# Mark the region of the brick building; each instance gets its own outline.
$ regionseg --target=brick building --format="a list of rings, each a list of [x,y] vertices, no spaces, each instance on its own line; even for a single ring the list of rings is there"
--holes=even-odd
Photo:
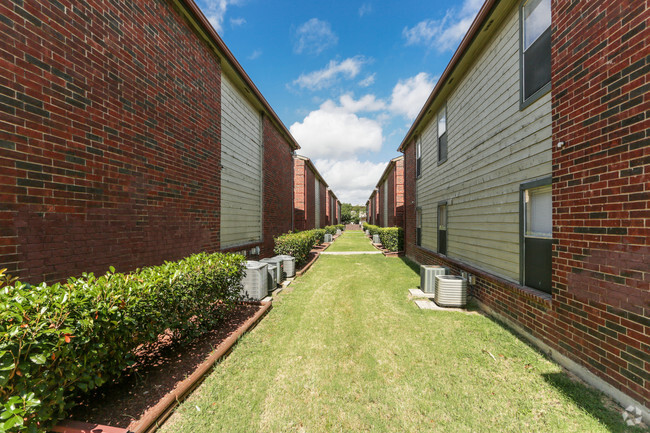
[[[177,259],[198,251],[229,250],[270,253],[273,236],[292,229],[293,152],[299,146],[192,0],[149,0],[145,2],[61,2],[11,2],[1,5],[0,34],[3,42],[0,69],[0,267],[28,282],[61,280],[85,271],[104,273],[111,264],[121,271]],[[241,137],[248,137],[248,147],[242,147]]]
[[[328,192],[328,186],[310,159],[300,155],[294,155],[294,224],[295,230],[305,230],[324,227],[329,224],[329,220],[331,196]]]
[[[400,156],[391,160],[380,178],[367,203],[367,207],[371,204],[376,207],[373,213],[369,211],[368,214],[373,215],[376,221],[371,223],[383,227],[403,227],[404,223],[404,157]]]
[[[586,381],[609,394],[625,406],[631,404],[641,408],[647,421],[650,404],[650,146],[648,42],[650,38],[650,11],[647,2],[604,0],[589,2],[574,0],[544,0],[532,2],[487,0],[399,148],[405,155],[405,232],[406,254],[418,262],[444,264],[456,274],[464,271],[477,277],[472,290],[483,309],[506,323]]]

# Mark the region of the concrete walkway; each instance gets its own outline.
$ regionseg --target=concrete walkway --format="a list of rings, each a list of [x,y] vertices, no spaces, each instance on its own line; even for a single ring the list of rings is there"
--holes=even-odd
[[[382,252],[380,251],[353,251],[329,252],[325,251],[320,253],[322,255],[350,255],[371,254],[382,254]]]

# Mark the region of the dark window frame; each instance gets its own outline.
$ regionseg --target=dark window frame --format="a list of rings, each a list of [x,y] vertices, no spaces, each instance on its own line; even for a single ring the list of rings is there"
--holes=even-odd
[[[527,0],[522,0],[519,7],[520,29],[519,34],[520,44],[520,51],[519,55],[520,65],[520,111],[525,109],[551,90],[552,86],[552,77],[549,78],[549,82],[527,97],[525,97],[525,53],[524,46],[525,42],[524,37],[525,24],[524,19],[524,6]],[[536,41],[537,42],[544,37],[550,37],[550,33],[552,28],[552,22],[551,24]],[[549,67],[550,69],[551,56],[549,56]]]
[[[448,200],[438,201],[437,207],[436,218],[437,226],[436,224],[437,232],[437,247],[436,252],[443,255],[448,256],[448,227],[449,223],[448,216]],[[441,230],[440,217],[441,207],[444,206],[445,220],[444,230]],[[444,232],[444,237],[441,237],[441,232]]]
[[[422,166],[421,162],[422,158],[422,142],[421,137],[418,136],[416,139],[415,146],[416,146],[415,150],[416,154],[416,179],[420,178],[422,174]]]
[[[448,119],[447,104],[445,103],[443,107],[438,111],[436,118],[437,141],[438,153],[438,166],[446,161],[447,161],[448,151]],[[441,135],[439,132],[440,119],[440,115],[444,110],[445,126],[445,132]]]
[[[416,246],[421,247],[422,243],[422,208],[420,207],[416,207],[416,235],[415,244]]]
[[[526,286],[525,258],[526,258],[525,244],[526,238],[525,233],[526,227],[525,191],[531,189],[544,186],[552,185],[552,178],[551,176],[527,182],[520,184],[519,193],[519,254],[520,270],[519,281],[521,285]],[[527,286],[534,290],[550,294],[552,293],[552,266],[550,272],[551,282],[551,286],[546,290],[542,288],[538,288]],[[549,240],[552,244],[554,241],[552,237]]]

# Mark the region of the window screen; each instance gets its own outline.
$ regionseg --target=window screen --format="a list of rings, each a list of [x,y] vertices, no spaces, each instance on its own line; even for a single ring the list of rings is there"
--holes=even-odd
[[[522,33],[523,63],[523,100],[525,101],[551,81],[551,0],[528,0],[523,3],[522,10],[523,29]]]
[[[525,212],[526,216],[525,223],[525,235],[533,237],[543,237],[548,238],[552,237],[552,202],[551,185],[529,189],[525,191]]]
[[[438,161],[441,162],[445,161],[447,158],[447,128],[446,109],[446,105],[438,115]]]

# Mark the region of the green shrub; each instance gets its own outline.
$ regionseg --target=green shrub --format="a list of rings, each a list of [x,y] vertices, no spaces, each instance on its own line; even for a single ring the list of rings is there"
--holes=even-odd
[[[170,329],[178,338],[196,335],[215,325],[238,299],[244,272],[244,257],[238,255],[201,253],[176,262],[141,269],[127,275],[114,272],[112,268],[105,276],[96,277],[92,274],[84,274],[79,278],[70,278],[67,283],[31,285],[19,282],[0,288],[0,432],[45,431],[64,416],[75,397],[118,377],[125,368],[133,363],[133,349],[157,341],[158,335]]]
[[[370,224],[366,224],[364,229],[369,231],[371,236],[377,234],[380,228],[379,226],[374,225]]]
[[[384,228],[379,228],[378,233],[383,247],[387,249],[392,252],[403,251],[403,241],[404,243],[403,229],[399,227],[386,227]]]
[[[310,251],[314,246],[322,244],[326,233],[326,229],[313,229],[294,233],[289,233],[279,236],[274,239],[275,242],[274,253],[280,255],[290,255],[294,257],[296,261],[296,266],[299,267],[306,263],[308,259]]]
[[[345,229],[345,225],[343,224],[339,224],[335,225],[335,228],[339,230],[344,231]]]
[[[327,235],[328,234],[335,235],[337,231],[337,226],[333,225],[329,225],[331,226],[327,226],[324,228]]]
[[[319,245],[323,243],[324,241],[325,233],[326,233],[325,229],[314,229],[307,231],[312,234],[314,241],[313,245]]]
[[[274,250],[275,254],[282,255],[290,255],[294,257],[296,261],[296,266],[299,267],[306,263],[310,252],[315,243],[315,235],[309,231],[302,231],[304,232],[293,233],[289,233],[276,237]]]

